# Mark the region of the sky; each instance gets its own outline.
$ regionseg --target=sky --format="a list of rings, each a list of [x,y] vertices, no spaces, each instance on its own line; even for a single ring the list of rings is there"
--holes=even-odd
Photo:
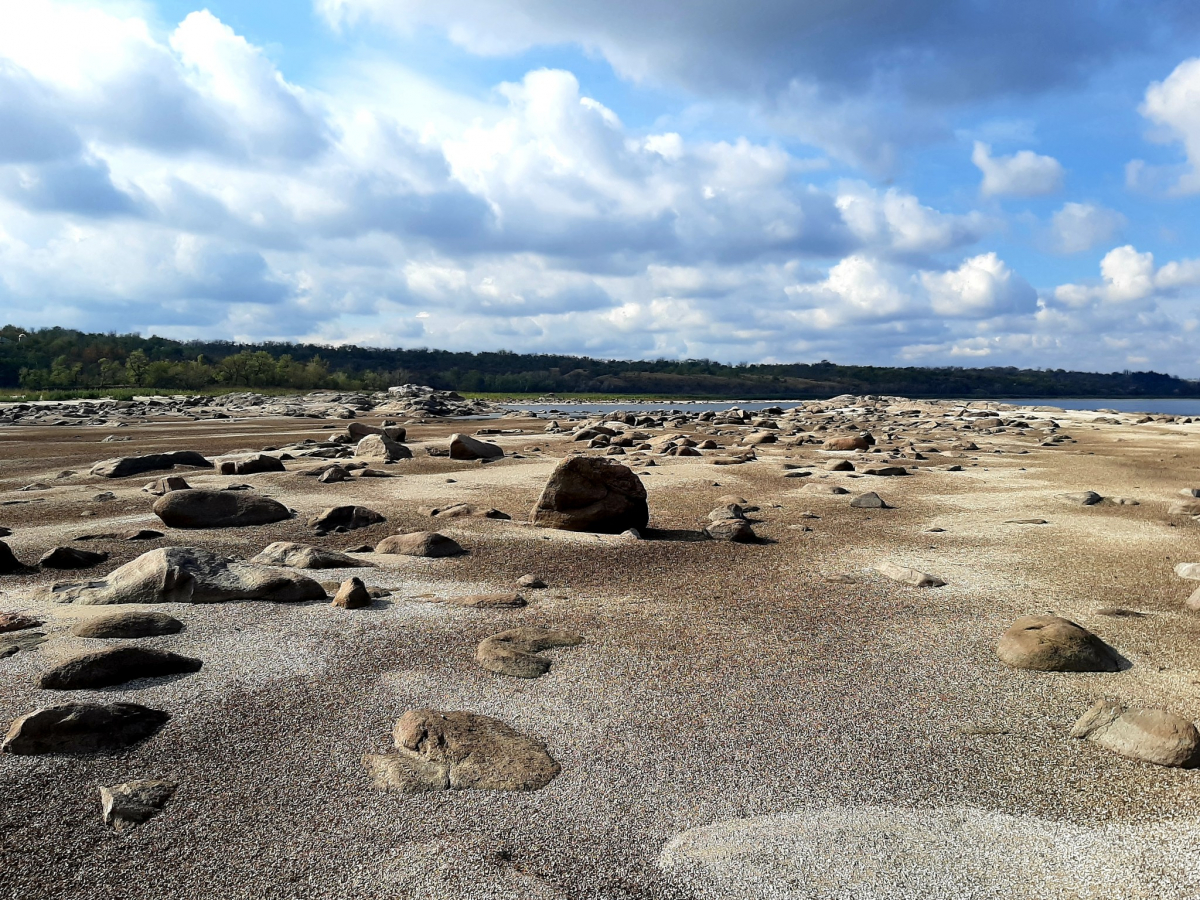
[[[1200,378],[1200,3],[1170,0],[450,0],[0,0],[0,322],[177,337],[584,354],[612,358],[708,358],[723,361],[1034,367],[1111,371],[1151,369]]]

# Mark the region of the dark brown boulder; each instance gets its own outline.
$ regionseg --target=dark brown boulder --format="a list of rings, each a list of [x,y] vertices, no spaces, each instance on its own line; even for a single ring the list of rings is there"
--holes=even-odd
[[[195,451],[176,451],[171,452],[132,457],[115,458],[95,463],[89,474],[112,478],[124,477],[154,471],[169,470],[177,466],[185,466],[201,468],[213,468],[213,463]]]
[[[649,520],[646,490],[639,478],[627,467],[600,457],[574,456],[563,460],[553,472],[530,516],[535,526],[568,530],[618,534],[629,529],[645,530]]]
[[[270,498],[252,492],[242,491],[186,490],[167,493],[154,503],[153,511],[168,527],[197,529],[255,526],[285,520],[291,517],[291,512],[282,504]]]
[[[132,645],[121,645],[75,657],[43,673],[37,683],[39,688],[61,690],[92,689],[113,686],[137,679],[162,677],[199,671],[203,665],[201,660],[151,648]]]
[[[436,532],[416,532],[390,536],[379,543],[375,549],[376,553],[419,557],[436,558],[465,554],[466,550],[454,540]]]
[[[98,617],[78,623],[71,629],[71,634],[78,637],[91,638],[126,639],[158,636],[179,633],[183,628],[183,622],[165,613],[143,611],[128,611]]]
[[[13,574],[27,571],[29,567],[20,562],[13,553],[10,547],[4,541],[0,541],[0,575],[5,574]]]
[[[319,534],[339,530],[347,531],[365,527],[387,521],[384,516],[368,508],[360,506],[345,505],[327,508],[317,515],[308,519],[307,525]]]
[[[1037,615],[1021,617],[1001,636],[996,649],[998,657],[1009,667],[1044,671],[1077,672],[1114,672],[1120,670],[1122,659],[1118,652],[1093,633],[1076,623],[1061,617]]]
[[[281,459],[269,455],[260,454],[243,459],[223,461],[220,465],[220,475],[247,475],[268,472],[279,472],[286,471],[286,467]]]
[[[132,703],[94,704],[90,703],[69,703],[61,705],[41,708],[14,721],[0,747],[0,751],[19,755],[103,753],[117,751],[148,738],[159,731],[171,717],[167,712]]]
[[[90,568],[107,560],[109,556],[107,552],[92,551],[69,547],[56,547],[46,552],[39,560],[38,565],[44,569],[71,570]]]

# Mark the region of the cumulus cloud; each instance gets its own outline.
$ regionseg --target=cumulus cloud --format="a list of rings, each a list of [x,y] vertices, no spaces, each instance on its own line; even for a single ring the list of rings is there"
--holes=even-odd
[[[1009,156],[991,156],[991,146],[977,140],[973,145],[972,161],[984,176],[979,190],[985,196],[1007,196],[1030,197],[1055,193],[1062,188],[1063,168],[1056,159],[1024,150]]]
[[[1141,304],[1169,295],[1181,289],[1200,286],[1200,260],[1196,259],[1169,262],[1161,267],[1156,267],[1153,254],[1149,252],[1138,252],[1131,244],[1112,249],[1102,260],[1100,266],[1101,281],[1097,284],[1064,284],[1055,289],[1055,298],[1068,306],[1080,307],[1095,303],[1110,306]]]
[[[1116,211],[1090,203],[1068,202],[1052,215],[1050,226],[1051,240],[1059,253],[1072,254],[1089,250],[1098,245],[1110,242],[1116,234],[1126,223],[1125,217]]]
[[[1182,142],[1188,161],[1188,170],[1179,176],[1174,186],[1176,192],[1190,194],[1200,190],[1200,77],[1200,58],[1192,58],[1180,63],[1163,82],[1153,82],[1147,90],[1144,101],[1140,108],[1141,114],[1163,129],[1162,139]],[[1136,183],[1146,180],[1145,164],[1135,160],[1127,171],[1130,181]]]

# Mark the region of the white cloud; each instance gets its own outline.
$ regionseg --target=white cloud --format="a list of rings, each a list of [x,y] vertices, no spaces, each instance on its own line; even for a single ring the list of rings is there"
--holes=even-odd
[[[1112,249],[1102,260],[1100,265],[1101,281],[1097,284],[1064,284],[1056,288],[1054,296],[1060,302],[1070,307],[1082,307],[1095,303],[1107,306],[1147,305],[1158,299],[1184,288],[1200,286],[1200,259],[1172,261],[1157,269],[1151,252],[1138,252],[1131,244]]]
[[[1193,193],[1200,190],[1200,58],[1191,58],[1179,64],[1164,81],[1151,83],[1139,112],[1164,130],[1163,139],[1182,141],[1190,169],[1178,177],[1174,189],[1180,193]],[[1134,182],[1145,180],[1145,165],[1141,160],[1131,163],[1126,176]]]
[[[893,187],[882,193],[861,182],[844,182],[839,186],[836,204],[851,231],[865,244],[890,249],[901,254],[924,254],[940,252],[976,242],[985,234],[991,224],[978,212],[962,215],[948,215],[921,204],[915,196]]]
[[[1116,234],[1126,223],[1125,217],[1116,211],[1097,205],[1085,203],[1068,202],[1052,216],[1050,227],[1051,240],[1059,253],[1070,254],[1082,252],[1101,244],[1110,242]]]
[[[921,283],[928,292],[933,311],[943,316],[966,316],[980,318],[1009,313],[1021,314],[1032,313],[1036,308],[1037,295],[1033,288],[1011,269],[994,253],[987,253],[965,260],[958,269],[942,273],[921,272]]]
[[[1056,159],[1024,150],[1010,156],[992,156],[990,146],[980,141],[975,141],[971,159],[984,175],[980,189],[983,196],[1014,196],[1029,197],[1055,193],[1062,188],[1063,168]]]

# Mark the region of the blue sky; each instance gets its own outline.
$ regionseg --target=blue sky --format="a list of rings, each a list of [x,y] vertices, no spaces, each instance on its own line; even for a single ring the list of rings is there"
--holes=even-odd
[[[178,0],[0,0],[0,318],[18,324],[208,337],[586,353],[614,357],[709,357],[729,361],[833,361],[925,365],[1011,365],[1109,370],[1153,368],[1199,378],[1200,12],[1190,3],[1047,0],[742,0],[575,0],[265,0],[196,4]]]

